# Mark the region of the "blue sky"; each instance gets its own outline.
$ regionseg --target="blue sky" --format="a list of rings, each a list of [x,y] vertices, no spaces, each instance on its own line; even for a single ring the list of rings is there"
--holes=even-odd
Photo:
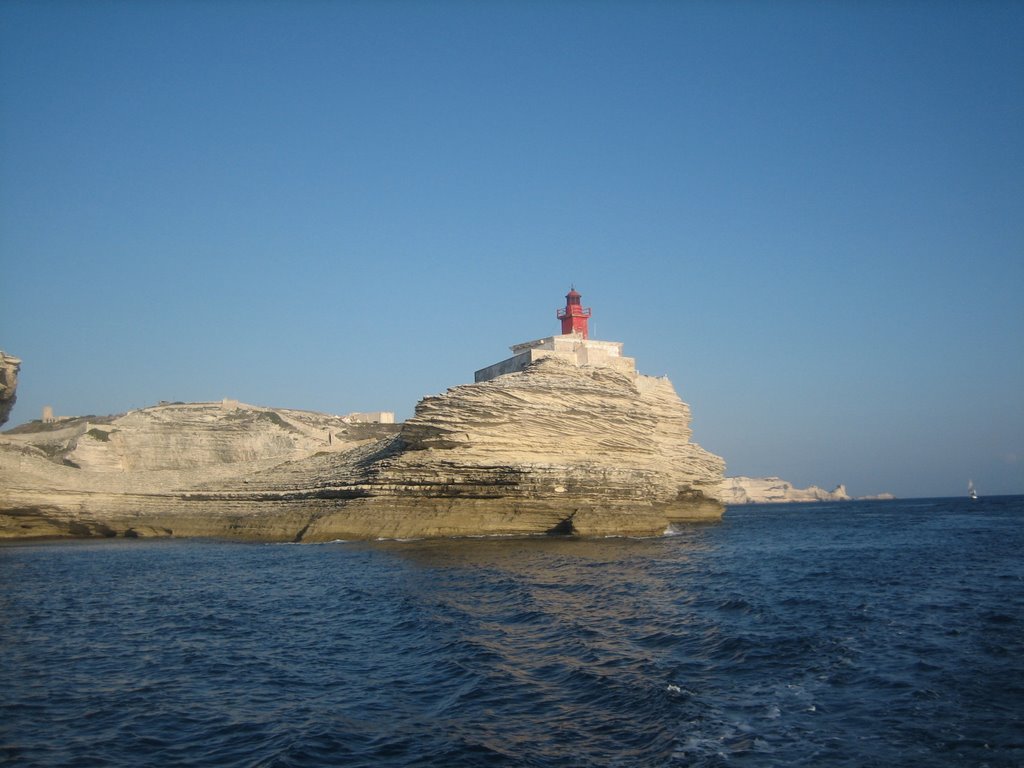
[[[260,2],[14,2],[0,4],[0,348],[24,360],[13,424],[37,418],[44,404],[65,415],[114,413],[167,400],[239,399],[256,404],[334,412],[387,409],[407,418],[419,398],[471,380],[473,370],[506,357],[509,344],[559,332],[554,313],[572,282],[594,312],[592,336],[622,341],[642,372],[669,376],[693,410],[696,441],[727,459],[729,474],[779,475],[800,485],[845,483],[855,495],[889,491],[902,496],[961,494],[972,477],[982,493],[1024,493],[1024,45],[1024,4],[1007,2]]]

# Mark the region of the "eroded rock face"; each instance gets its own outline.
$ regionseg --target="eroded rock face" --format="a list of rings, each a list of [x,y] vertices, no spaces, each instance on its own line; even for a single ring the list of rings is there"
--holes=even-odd
[[[423,399],[401,432],[402,449],[368,465],[360,484],[369,497],[362,504],[377,510],[415,516],[425,508],[446,513],[452,526],[467,524],[489,506],[501,510],[497,532],[535,533],[555,530],[585,534],[661,534],[672,521],[716,518],[722,514],[716,495],[723,471],[723,461],[690,442],[690,413],[667,379],[631,375],[600,367],[578,367],[556,359],[544,359],[519,372],[481,383],[452,388],[444,395]],[[344,533],[342,519],[318,519],[310,534]]]
[[[16,401],[16,394],[18,375],[20,368],[21,360],[0,351],[0,425],[5,424]]]
[[[43,440],[13,435],[0,448],[0,536],[60,531],[98,535],[203,535],[310,541],[341,539],[562,532],[589,535],[650,535],[662,533],[673,522],[720,518],[723,461],[690,442],[690,412],[667,380],[543,359],[523,371],[425,398],[405,425],[349,425],[338,417],[244,406],[228,413],[212,404],[145,409],[101,424],[82,424]]]

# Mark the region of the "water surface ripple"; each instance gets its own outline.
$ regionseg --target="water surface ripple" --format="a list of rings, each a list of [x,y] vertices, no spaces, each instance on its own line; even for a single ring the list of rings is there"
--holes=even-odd
[[[0,546],[0,765],[29,766],[1022,766],[1024,756],[1024,497],[977,500],[929,500],[730,508],[721,524],[690,527],[663,538],[582,540],[559,538],[277,545],[167,540],[65,542]]]

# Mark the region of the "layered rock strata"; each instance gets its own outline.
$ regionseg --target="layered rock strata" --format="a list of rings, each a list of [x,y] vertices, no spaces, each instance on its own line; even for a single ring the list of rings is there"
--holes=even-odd
[[[403,425],[357,424],[322,414],[219,404],[163,405],[104,420],[61,422],[58,429],[9,432],[0,442],[0,537],[41,535],[224,536],[293,541],[513,534],[654,535],[677,522],[720,518],[723,461],[690,441],[690,413],[668,380],[552,359],[539,360],[522,372],[454,388],[418,403],[415,416]]]

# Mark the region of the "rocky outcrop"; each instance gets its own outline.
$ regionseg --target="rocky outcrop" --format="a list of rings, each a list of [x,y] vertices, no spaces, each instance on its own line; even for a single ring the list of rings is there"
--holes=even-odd
[[[587,535],[646,535],[663,533],[672,522],[719,518],[723,510],[716,497],[724,462],[690,441],[690,408],[679,399],[668,379],[629,374],[598,366],[576,366],[555,358],[544,358],[522,371],[479,383],[452,388],[444,395],[423,399],[394,446],[382,446],[380,455],[363,465],[353,484],[362,498],[313,522],[307,534],[321,538],[362,534],[362,520],[374,519],[387,536],[417,535],[409,526],[431,518],[431,534],[574,532]]]
[[[6,423],[16,401],[16,394],[18,375],[20,368],[21,360],[0,351],[0,425]]]
[[[738,476],[724,478],[719,490],[719,496],[723,503],[728,504],[825,501],[846,501],[851,499],[844,485],[840,484],[832,491],[827,491],[816,486],[810,486],[806,488],[796,488],[790,483],[777,477],[754,478]]]
[[[592,366],[578,366],[553,358],[537,361],[522,372],[459,387],[421,401],[414,417],[403,425],[357,424],[323,414],[226,404],[163,405],[108,419],[62,421],[53,428],[5,435],[0,445],[0,536],[49,535],[203,535],[297,541],[494,534],[575,533],[587,535],[658,535],[675,522],[720,518],[723,507],[718,501],[724,463],[690,441],[690,413],[668,380]]]

